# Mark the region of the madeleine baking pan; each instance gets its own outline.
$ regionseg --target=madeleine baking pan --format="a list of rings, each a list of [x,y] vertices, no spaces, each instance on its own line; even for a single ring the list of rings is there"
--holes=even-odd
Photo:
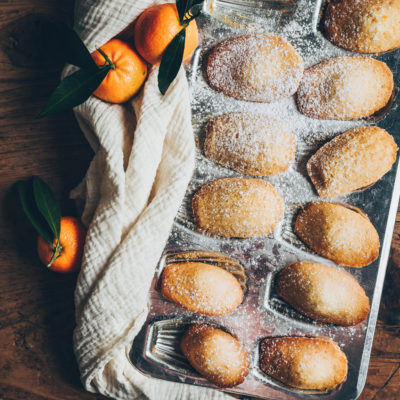
[[[293,231],[293,218],[302,206],[318,197],[306,173],[306,161],[321,145],[338,133],[360,125],[376,124],[385,129],[400,143],[400,120],[398,91],[400,86],[400,49],[373,57],[386,62],[395,76],[395,95],[391,104],[384,111],[365,120],[341,121],[314,120],[301,115],[297,110],[293,96],[271,104],[245,102],[226,97],[210,89],[204,78],[204,62],[210,49],[223,39],[248,32],[264,32],[284,37],[302,55],[306,68],[327,58],[353,54],[331,44],[323,35],[320,29],[321,13],[324,5],[322,0],[272,1],[231,0],[206,3],[203,15],[197,19],[202,43],[193,56],[188,73],[190,84],[193,124],[197,145],[196,168],[150,289],[150,311],[142,329],[134,341],[129,356],[133,365],[145,374],[156,378],[219,389],[198,374],[188,363],[178,347],[182,333],[191,322],[202,322],[223,328],[237,336],[245,348],[251,361],[250,372],[243,384],[225,391],[247,396],[274,399],[320,398],[349,400],[358,398],[365,383],[400,192],[398,160],[391,170],[371,188],[335,198],[333,202],[344,202],[363,209],[379,233],[381,244],[380,257],[365,268],[345,268],[360,282],[371,302],[371,310],[367,321],[352,327],[343,327],[315,322],[301,315],[291,308],[274,293],[274,280],[277,272],[293,261],[315,261],[327,265],[335,264],[316,255],[297,238]],[[204,138],[204,126],[211,117],[228,112],[256,112],[278,117],[290,125],[296,137],[297,147],[296,161],[286,172],[274,177],[263,178],[275,186],[285,200],[285,216],[279,227],[269,236],[246,239],[225,239],[206,235],[196,231],[191,210],[191,200],[194,192],[205,183],[218,178],[238,175],[234,171],[221,167],[205,158],[201,151]],[[258,351],[260,339],[275,336],[303,336],[328,337],[339,343],[348,358],[348,373],[346,381],[329,392],[299,390],[287,386],[265,375],[259,368]],[[233,314],[217,317],[209,317],[189,312],[163,298],[159,289],[159,279],[165,265],[187,260],[211,263],[228,269],[236,275],[246,291],[244,301]]]

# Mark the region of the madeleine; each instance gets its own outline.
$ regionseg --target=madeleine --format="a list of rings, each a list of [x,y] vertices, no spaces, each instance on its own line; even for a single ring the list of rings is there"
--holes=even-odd
[[[353,276],[347,272],[341,271],[318,264],[306,262],[296,262],[283,269],[279,274],[276,281],[276,289],[278,294],[288,303],[299,312],[315,320],[323,322],[346,326],[356,325],[366,319],[370,310],[369,300],[364,290]]]
[[[333,197],[352,192],[372,185],[391,169],[396,159],[397,146],[392,136],[382,129],[375,126],[368,126],[352,129],[337,136],[318,150],[309,160],[307,164],[307,171],[319,195],[323,197]]]
[[[296,91],[303,73],[303,62],[300,56],[292,46],[280,37],[263,34],[245,35],[230,38],[216,45],[209,54],[206,70],[207,79],[210,86],[215,90],[235,99],[259,102],[274,102],[286,97],[293,95]]]
[[[185,263],[171,264],[166,267],[163,272],[161,282],[161,292],[164,297],[190,311],[207,315],[222,315],[230,313],[236,309],[243,300],[243,291],[239,282],[231,273],[217,266],[198,262],[183,262]]]
[[[392,73],[385,63],[371,58],[359,57],[339,57],[326,60],[306,70],[297,92],[297,105],[300,112],[307,116],[312,118],[334,120],[350,120],[370,116],[387,105],[393,93],[394,86]]]
[[[181,350],[195,370],[209,381],[222,388],[232,387],[241,384],[245,379],[249,372],[249,363],[246,351],[242,347],[238,340],[231,335],[221,330],[208,325],[200,324],[195,324],[190,326],[183,336],[181,343]]]
[[[289,386],[301,389],[316,390],[326,390],[333,389],[346,379],[348,369],[346,356],[341,350],[338,344],[330,339],[320,338],[294,337],[281,337],[279,338],[267,338],[262,341],[260,345],[260,367],[263,372]]]
[[[378,234],[368,218],[362,211],[354,207],[349,208],[343,205],[326,202],[310,202],[303,209],[296,218],[294,230],[303,242],[319,254],[343,266],[362,267],[370,264],[378,258],[380,245]]]
[[[385,52],[400,47],[400,0],[343,0],[339,2],[330,2],[327,7],[324,24],[326,35],[328,39],[334,44],[345,49],[362,53],[376,53]]]
[[[285,171],[294,159],[296,150],[296,144],[294,136],[290,128],[281,120],[261,114],[243,113],[232,113],[218,116],[207,123],[206,130],[206,139],[204,145],[204,152],[206,157],[225,167],[231,168],[239,173],[258,176],[264,176],[275,175]]]
[[[193,197],[192,203],[194,218],[196,223],[200,229],[209,233],[226,237],[232,237],[245,238],[266,235],[272,232],[278,223],[282,220],[284,207],[282,198],[272,185],[259,179],[233,177],[215,180],[208,183],[200,188]]]

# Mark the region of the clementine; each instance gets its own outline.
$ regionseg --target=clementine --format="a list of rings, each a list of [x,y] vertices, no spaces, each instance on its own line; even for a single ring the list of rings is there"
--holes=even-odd
[[[93,94],[97,97],[105,101],[113,103],[122,103],[128,100],[138,92],[145,80],[147,75],[147,65],[134,50],[130,45],[118,39],[112,39],[100,48],[112,63],[112,68],[100,85]],[[97,65],[104,65],[107,59],[97,50],[91,54],[94,60]]]
[[[156,65],[160,64],[162,55],[174,37],[183,29],[183,25],[180,24],[178,12],[175,4],[170,3],[153,6],[145,10],[139,17],[135,25],[134,32],[134,40],[136,49],[143,58],[151,64]],[[186,38],[183,59],[184,60],[190,57],[197,45],[198,37],[197,26],[195,20],[192,20],[186,29]]]
[[[60,248],[56,249],[56,240],[55,238],[52,246],[40,236],[38,237],[37,246],[38,254],[41,261],[51,269],[54,271],[62,273],[71,273],[80,269],[83,252],[83,250],[86,234],[86,230],[79,220],[73,217],[61,217],[60,236]],[[55,251],[56,252],[54,261],[49,265],[53,257]]]

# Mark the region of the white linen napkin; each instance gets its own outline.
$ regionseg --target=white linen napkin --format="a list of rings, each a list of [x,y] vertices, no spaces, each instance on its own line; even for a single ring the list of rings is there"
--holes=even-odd
[[[161,96],[157,87],[158,68],[153,67],[141,95],[129,104],[112,106],[93,97],[75,109],[77,119],[95,154],[84,181],[72,193],[73,198],[85,200],[85,205],[82,220],[89,227],[84,253],[82,269],[79,275],[75,294],[76,316],[76,328],[74,334],[74,349],[81,373],[81,379],[86,389],[117,399],[155,399],[159,400],[188,399],[225,399],[230,397],[219,391],[152,379],[144,376],[129,363],[127,353],[148,312],[148,292],[155,268],[167,240],[175,215],[182,200],[194,166],[194,143],[191,122],[188,86],[183,68],[165,96]],[[77,0],[75,15],[75,27],[90,51],[103,44],[123,30],[146,8],[154,4],[152,0]]]

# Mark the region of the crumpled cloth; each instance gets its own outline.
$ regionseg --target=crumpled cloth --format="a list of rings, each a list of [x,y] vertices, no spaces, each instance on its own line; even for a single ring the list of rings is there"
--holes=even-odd
[[[156,400],[191,399],[225,399],[230,397],[219,391],[153,379],[144,376],[130,364],[127,354],[146,317],[148,310],[148,291],[158,261],[168,238],[173,221],[183,197],[194,167],[194,142],[191,121],[188,85],[183,67],[165,96],[161,96],[157,87],[158,67],[152,67],[142,93],[128,104],[120,105],[108,104],[92,97],[75,109],[76,119],[95,153],[83,182],[70,195],[85,202],[82,220],[88,229],[81,272],[78,278],[75,295],[76,315],[76,328],[74,332],[74,349],[84,386],[88,391],[101,393],[114,399],[152,399]],[[144,10],[156,2],[148,0],[77,0],[75,8],[75,28],[91,52],[122,31]]]

